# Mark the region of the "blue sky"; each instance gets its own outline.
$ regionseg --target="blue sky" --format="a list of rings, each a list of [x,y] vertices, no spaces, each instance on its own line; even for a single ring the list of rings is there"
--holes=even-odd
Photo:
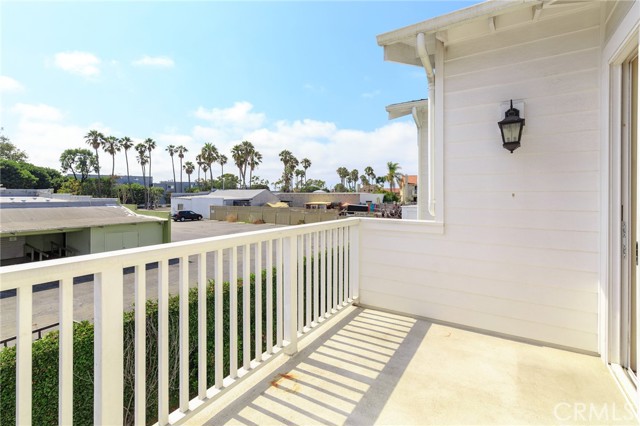
[[[159,145],[152,155],[154,181],[172,179],[170,157],[163,151],[168,144],[182,144],[189,149],[185,159],[193,161],[204,142],[212,142],[229,157],[230,147],[244,140],[252,141],[265,160],[254,173],[274,183],[283,171],[277,153],[287,148],[299,159],[306,157],[313,162],[307,177],[325,180],[331,186],[339,181],[335,170],[341,166],[362,171],[368,165],[381,175],[388,160],[400,163],[403,173],[416,174],[416,131],[411,119],[387,120],[385,105],[427,97],[426,80],[423,69],[383,61],[383,49],[376,44],[376,35],[467,6],[470,2],[177,2],[41,2],[7,1],[0,3],[0,123],[7,138],[27,152],[32,163],[59,169],[59,157],[64,149],[86,147],[83,137],[91,128],[116,137],[129,136],[137,142],[151,136]],[[111,160],[107,154],[100,155],[103,174],[110,174]],[[123,155],[116,157],[116,173],[126,174]],[[140,174],[139,168],[130,152],[131,174]],[[238,171],[227,164],[225,171]]]

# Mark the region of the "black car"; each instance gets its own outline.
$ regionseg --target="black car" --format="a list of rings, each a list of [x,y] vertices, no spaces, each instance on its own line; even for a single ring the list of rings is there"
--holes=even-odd
[[[178,221],[193,220],[200,220],[204,217],[203,216],[199,214],[189,210],[182,210],[172,216],[172,219],[177,222]]]

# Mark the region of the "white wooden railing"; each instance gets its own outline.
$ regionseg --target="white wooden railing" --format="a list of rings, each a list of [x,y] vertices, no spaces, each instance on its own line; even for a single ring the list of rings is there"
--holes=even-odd
[[[145,362],[147,264],[157,264],[158,312],[158,424],[172,424],[183,421],[240,381],[243,377],[281,352],[292,354],[297,351],[298,337],[308,332],[358,296],[359,250],[358,218],[203,239],[0,268],[0,291],[16,290],[16,332],[17,339],[16,392],[16,424],[32,424],[32,418],[32,385],[32,296],[34,286],[44,282],[59,281],[59,424],[71,424],[73,416],[73,324],[74,278],[90,274],[94,276],[94,424],[123,424],[123,317],[119,313],[123,311],[124,269],[134,267],[133,284],[135,288],[135,424],[146,425],[146,403]],[[169,404],[169,272],[177,267],[179,301],[179,406],[172,412]],[[189,398],[189,361],[188,292],[190,284],[189,261],[197,263],[198,313],[198,390],[196,398]],[[242,286],[242,300],[237,300],[238,277],[248,283],[250,272],[277,270],[275,306],[272,301],[272,285],[266,285],[266,294],[262,296],[261,273],[256,273],[255,298],[255,352],[243,351],[242,366],[237,366],[238,340],[244,348],[250,348],[249,306],[251,286]],[[215,306],[207,306],[206,289],[208,281],[223,282],[226,274],[230,283],[230,328],[223,329],[222,285],[215,285]],[[215,315],[215,354],[207,354],[207,315]],[[223,341],[225,333],[229,333],[230,372],[223,378]],[[215,385],[207,388],[206,358],[214,355]],[[238,309],[243,309],[243,335],[238,337]],[[266,347],[262,347],[262,325],[258,318],[266,320]],[[262,297],[266,298],[266,313],[262,311]],[[178,266],[170,266],[169,261],[178,258]],[[271,335],[275,324],[276,336]]]

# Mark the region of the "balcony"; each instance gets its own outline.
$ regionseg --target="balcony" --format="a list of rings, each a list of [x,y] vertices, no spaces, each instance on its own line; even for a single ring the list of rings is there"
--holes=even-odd
[[[399,244],[421,237],[415,233],[441,233],[437,225],[357,218],[184,242],[0,268],[0,291],[15,290],[16,344],[16,424],[32,424],[38,381],[34,382],[32,333],[35,287],[41,283],[58,282],[59,348],[57,422],[70,425],[74,418],[74,280],[92,275],[93,301],[93,423],[98,424],[147,423],[340,424],[400,423],[405,424],[513,424],[630,423],[634,416],[603,362],[598,357],[520,341],[533,335],[499,336],[475,332],[463,327],[433,323],[398,311],[399,299],[412,299],[406,287],[390,283],[385,298],[367,268],[385,257],[384,250],[369,243],[377,236]],[[133,354],[127,359],[123,313],[133,302]],[[150,292],[157,300],[157,314],[150,317],[145,304]],[[583,340],[570,336],[552,344],[578,347]],[[415,271],[397,270],[400,281],[416,282]],[[147,340],[150,327],[157,330],[157,339]],[[189,288],[195,286],[195,303],[190,303]],[[158,403],[149,408],[147,401],[152,394]],[[149,374],[150,352],[155,370]],[[414,259],[426,258],[427,254],[415,253]]]

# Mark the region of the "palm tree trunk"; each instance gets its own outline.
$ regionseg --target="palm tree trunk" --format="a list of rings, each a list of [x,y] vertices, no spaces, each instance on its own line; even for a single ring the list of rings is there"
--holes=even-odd
[[[174,159],[173,155],[171,155],[172,165],[173,174],[174,186],[174,190],[177,191],[176,179],[175,168]]]
[[[182,176],[182,170],[183,172],[182,163],[182,159],[180,156],[180,192],[185,192],[183,191]]]
[[[126,149],[125,151],[125,156],[127,172],[128,190],[129,191],[131,195],[131,199],[133,200],[133,198],[131,190],[130,174],[129,170],[128,157]]]
[[[100,199],[101,195],[101,179],[100,172],[99,157],[98,150],[99,149],[95,148],[96,156],[97,169],[98,179],[97,188],[98,192],[98,196]]]

